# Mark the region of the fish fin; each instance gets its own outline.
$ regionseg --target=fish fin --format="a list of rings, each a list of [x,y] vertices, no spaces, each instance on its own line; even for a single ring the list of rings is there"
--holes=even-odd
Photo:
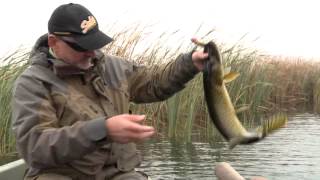
[[[242,136],[234,137],[230,139],[229,144],[229,149],[233,149],[236,145],[241,144],[249,144],[257,142],[262,139],[263,139],[262,133],[260,132],[254,131],[246,133],[244,136]]]
[[[229,65],[228,67],[224,68],[224,74],[229,74],[231,71],[231,67]]]
[[[262,128],[261,126],[260,131],[262,131],[263,137],[264,137],[268,134],[278,129],[283,127],[287,124],[288,118],[286,114],[282,113],[278,113],[278,114],[271,116],[269,119],[265,120],[262,124]]]
[[[249,105],[245,105],[240,107],[236,109],[236,113],[238,114],[242,112],[246,111],[250,109],[251,104]]]
[[[223,78],[225,83],[228,83],[236,79],[240,74],[235,72],[229,72],[231,73],[225,74]]]
[[[234,148],[236,145],[240,144],[243,138],[241,137],[235,137],[231,139],[230,138],[229,144],[229,148],[230,150]]]

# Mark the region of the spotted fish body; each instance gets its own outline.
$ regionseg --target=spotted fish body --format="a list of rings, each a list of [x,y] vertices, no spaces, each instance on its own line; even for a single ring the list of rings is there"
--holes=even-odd
[[[210,43],[204,45],[204,52],[208,52],[208,61],[206,61],[205,66],[203,72],[203,81],[205,98],[210,118],[215,126],[223,137],[229,142],[230,148],[234,147],[238,144],[247,144],[251,143],[256,142],[262,139],[272,130],[276,129],[282,125],[286,120],[286,116],[273,117],[271,120],[274,122],[278,121],[281,123],[266,123],[266,125],[262,127],[257,128],[256,131],[250,132],[245,129],[242,125],[237,116],[233,105],[225,85],[225,82],[230,80],[226,79],[234,76],[230,74],[225,75],[221,56],[217,46],[212,42],[208,42]]]

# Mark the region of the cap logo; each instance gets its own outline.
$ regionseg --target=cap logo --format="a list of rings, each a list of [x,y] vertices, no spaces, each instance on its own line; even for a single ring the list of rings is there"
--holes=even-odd
[[[82,33],[85,34],[90,30],[94,28],[97,24],[97,23],[94,17],[92,16],[88,16],[88,20],[84,20],[82,21],[80,27],[81,25]]]

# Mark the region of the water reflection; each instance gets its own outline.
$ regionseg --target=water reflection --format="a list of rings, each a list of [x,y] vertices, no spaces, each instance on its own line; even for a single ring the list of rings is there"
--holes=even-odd
[[[230,152],[227,145],[224,141],[218,141],[213,143],[201,142],[195,142],[188,144],[178,142],[160,141],[152,141],[139,146],[143,154],[144,160],[141,169],[150,175],[154,179],[215,179],[214,172],[214,167],[217,162],[223,161],[228,162],[241,174],[247,178],[254,176],[264,176],[271,180],[320,180],[320,143],[319,139],[320,133],[320,117],[309,114],[302,114],[289,118],[288,126],[269,136],[265,140],[253,145],[243,146],[238,146]]]

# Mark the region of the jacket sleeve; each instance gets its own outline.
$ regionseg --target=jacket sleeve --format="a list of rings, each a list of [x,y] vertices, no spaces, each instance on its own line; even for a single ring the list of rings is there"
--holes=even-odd
[[[145,103],[165,100],[171,96],[185,87],[184,85],[196,75],[198,71],[191,60],[192,52],[187,54],[182,54],[174,61],[168,63],[164,65],[157,66],[149,68],[143,67],[134,67],[132,75],[129,80],[130,96],[132,101],[136,103]]]
[[[16,137],[17,149],[21,156],[24,158],[28,165],[36,168],[53,167],[79,158],[89,153],[97,148],[99,144],[98,141],[106,137],[106,132],[104,124],[104,118],[97,119],[90,121],[79,121],[71,126],[59,127],[55,109],[53,108],[49,93],[42,82],[29,76],[22,76],[17,80],[13,91],[12,106],[12,128]]]

